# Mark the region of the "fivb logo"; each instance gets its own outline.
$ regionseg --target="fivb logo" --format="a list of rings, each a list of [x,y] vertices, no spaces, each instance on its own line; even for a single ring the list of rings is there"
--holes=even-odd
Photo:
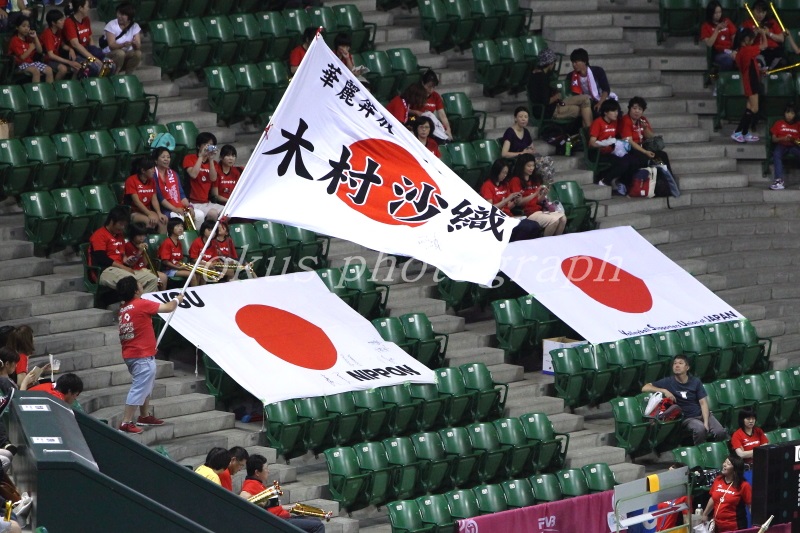
[[[556,518],[555,514],[550,516],[544,517],[538,519],[538,525],[540,531],[555,531],[556,522]]]

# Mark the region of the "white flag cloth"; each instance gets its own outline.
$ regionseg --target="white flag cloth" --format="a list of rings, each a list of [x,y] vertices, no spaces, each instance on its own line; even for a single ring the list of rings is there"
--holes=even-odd
[[[436,266],[451,278],[489,284],[499,270],[501,253],[518,221],[507,217],[482,198],[437,158],[380,104],[318,37],[313,42],[247,165],[224,212],[229,216],[277,221],[349,240],[375,250],[409,256]]]
[[[603,230],[511,243],[504,253],[502,271],[591,343],[611,342],[622,338],[743,318],[738,312],[649,243],[631,227],[619,227]]]
[[[313,271],[190,288],[170,324],[176,331],[211,357],[233,380],[266,404],[293,398],[318,396],[372,388],[406,382],[431,383],[435,381],[434,373],[394,344],[383,340],[371,323],[330,292]],[[143,298],[162,303],[178,295],[178,290],[143,294]]]

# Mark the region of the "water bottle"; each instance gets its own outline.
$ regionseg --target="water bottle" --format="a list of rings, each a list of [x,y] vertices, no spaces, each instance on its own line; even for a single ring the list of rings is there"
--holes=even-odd
[[[572,146],[572,142],[570,138],[568,138],[566,142],[565,149],[565,156],[571,156]]]
[[[699,518],[700,517],[702,516],[703,512],[702,505],[700,504],[698,504],[696,509],[695,512],[695,516]]]

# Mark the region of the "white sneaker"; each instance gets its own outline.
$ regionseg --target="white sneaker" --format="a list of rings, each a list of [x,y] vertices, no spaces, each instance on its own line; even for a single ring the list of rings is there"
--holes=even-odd
[[[768,187],[772,190],[784,190],[785,188],[784,181],[782,180],[776,180]]]
[[[748,133],[748,134],[744,136],[744,141],[747,142],[757,142],[761,139],[759,137],[750,133]]]
[[[741,132],[735,132],[731,135],[731,139],[739,143],[742,143],[746,142],[745,138]]]

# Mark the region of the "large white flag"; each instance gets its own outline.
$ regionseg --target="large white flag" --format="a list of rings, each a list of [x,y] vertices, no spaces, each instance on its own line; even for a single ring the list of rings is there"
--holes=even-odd
[[[190,288],[170,324],[177,332],[206,353],[236,382],[266,404],[292,398],[318,396],[354,390],[367,389],[406,382],[434,383],[434,373],[394,344],[383,340],[370,322],[329,291],[314,271]],[[178,290],[143,294],[143,298],[163,303],[178,295]]]
[[[511,243],[504,253],[502,271],[591,343],[611,342],[626,337],[743,318],[738,312],[649,243],[631,227],[619,227],[603,230]]]
[[[271,121],[244,170],[226,210],[229,216],[271,220],[302,227],[355,242],[372,249],[409,256],[436,266],[452,278],[488,284],[499,270],[500,255],[518,221],[507,217],[483,199],[437,158],[382,106],[318,37],[312,43]]]

